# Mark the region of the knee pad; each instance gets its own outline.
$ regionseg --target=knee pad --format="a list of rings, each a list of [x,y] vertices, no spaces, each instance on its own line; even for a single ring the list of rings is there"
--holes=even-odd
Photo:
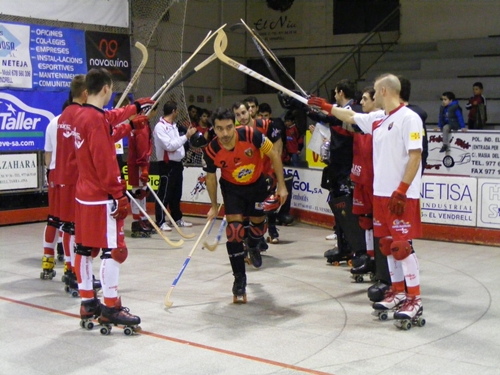
[[[407,241],[393,241],[391,245],[391,250],[392,254],[396,260],[400,261],[405,259],[406,258],[412,253],[412,249],[411,244]]]
[[[72,222],[64,222],[62,225],[61,229],[62,231],[71,235],[75,235],[75,230],[74,223]]]
[[[228,242],[229,243],[240,243],[244,240],[245,230],[242,222],[236,221],[232,221],[234,222],[229,222],[227,226],[226,227],[226,234]]]
[[[112,259],[121,264],[122,263],[127,259],[128,255],[128,251],[126,247],[121,247],[123,248],[115,248],[111,250],[110,254]]]
[[[226,245],[227,251],[230,258],[242,257],[245,255],[244,252],[243,243],[241,242],[227,242]]]
[[[380,239],[379,243],[379,247],[382,254],[386,256],[392,255],[391,249],[391,245],[393,242],[393,241],[392,237],[384,237]]]
[[[47,225],[52,227],[59,228],[61,225],[60,219],[57,217],[50,215],[48,215],[47,220]]]
[[[100,249],[100,248],[93,247],[92,249],[91,247],[91,257],[93,258],[97,257],[98,253],[99,255]]]
[[[84,256],[92,256],[92,248],[90,247],[84,246],[80,244],[75,244],[75,254],[78,254]]]
[[[363,216],[359,216],[358,220],[359,222],[360,227],[365,230],[371,230],[373,227],[373,218],[370,216],[365,215]]]
[[[256,223],[252,222],[250,223],[250,227],[249,236],[254,239],[258,239],[264,236],[267,230],[267,220],[265,220],[260,223]]]

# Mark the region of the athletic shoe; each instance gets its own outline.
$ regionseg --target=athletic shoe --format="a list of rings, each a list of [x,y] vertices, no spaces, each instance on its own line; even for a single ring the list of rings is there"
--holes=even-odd
[[[385,297],[382,301],[373,303],[373,309],[378,310],[388,310],[393,309],[404,303],[406,299],[406,295],[404,292],[396,293],[393,292],[391,288],[385,293]]]
[[[176,223],[178,227],[192,227],[193,225],[192,223],[186,222],[182,219],[181,219],[176,222]]]
[[[168,232],[172,231],[172,228],[170,227],[165,223],[163,223],[160,228],[163,231]]]
[[[423,310],[422,304],[420,296],[414,296],[412,297],[408,297],[398,310],[394,314],[394,319],[411,319],[415,317],[419,312]]]
[[[325,237],[327,241],[328,240],[335,240],[337,239],[337,235],[335,233],[331,233],[333,234],[328,235]]]

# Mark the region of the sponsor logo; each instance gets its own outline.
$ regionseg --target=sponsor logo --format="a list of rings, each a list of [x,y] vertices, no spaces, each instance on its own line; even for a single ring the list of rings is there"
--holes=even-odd
[[[410,135],[410,140],[413,141],[417,141],[421,139],[421,133],[419,132],[411,132]]]
[[[393,221],[392,228],[395,230],[402,233],[403,234],[405,234],[409,233],[409,230],[411,227],[410,223],[400,219],[396,219]]]
[[[0,92],[0,131],[38,131],[42,132],[45,130],[46,126],[54,116],[51,112],[41,109],[29,106],[17,98],[9,94]]]
[[[232,174],[233,178],[237,181],[241,183],[244,183],[249,181],[252,177],[254,173],[256,166],[253,164],[248,164],[250,165],[246,165],[236,168]]]

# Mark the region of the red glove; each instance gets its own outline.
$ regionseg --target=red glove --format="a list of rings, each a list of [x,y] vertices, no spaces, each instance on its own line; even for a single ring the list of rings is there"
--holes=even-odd
[[[117,220],[123,220],[127,217],[128,213],[128,200],[126,196],[125,195],[120,198],[114,201],[115,206],[114,207],[113,211],[111,212],[111,216]]]
[[[332,104],[327,103],[325,99],[318,97],[311,97],[308,101],[308,105],[316,107],[318,107],[322,110],[326,111],[326,112],[330,113],[333,106]]]
[[[148,112],[153,106],[155,103],[155,101],[150,99],[151,98],[138,98],[134,103],[137,109],[137,114],[143,113],[143,114]]]
[[[138,115],[134,117],[130,122],[132,129],[137,130],[139,130],[144,129],[144,128],[149,126],[149,120],[148,116],[142,115]]]
[[[398,188],[392,194],[389,200],[388,204],[388,208],[390,212],[398,216],[401,216],[405,210],[406,198],[407,200],[406,193],[410,185],[404,182],[401,182]]]
[[[149,175],[148,168],[146,167],[141,167],[141,173],[139,179],[145,186],[148,183],[149,179]]]

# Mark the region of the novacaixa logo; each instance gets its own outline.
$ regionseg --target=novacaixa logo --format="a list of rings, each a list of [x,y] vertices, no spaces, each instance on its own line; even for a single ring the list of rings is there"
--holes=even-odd
[[[10,94],[0,92],[0,131],[37,131],[42,132],[45,130],[46,126],[54,116],[51,112],[41,109],[32,107],[26,104],[14,96]]]

